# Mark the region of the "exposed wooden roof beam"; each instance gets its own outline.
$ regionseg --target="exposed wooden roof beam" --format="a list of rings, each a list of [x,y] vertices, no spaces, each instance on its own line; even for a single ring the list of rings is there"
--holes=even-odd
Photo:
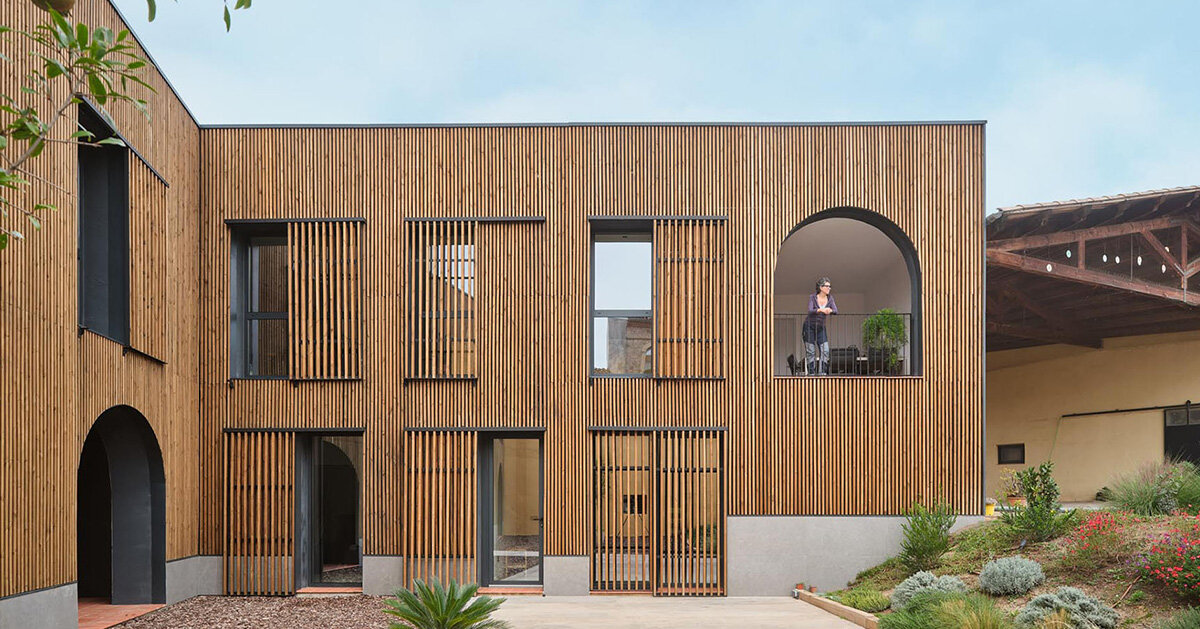
[[[1026,309],[1046,322],[1050,328],[1064,337],[1081,336],[1080,332],[1083,328],[1083,324],[1064,316],[1061,310],[1055,311],[1046,307],[1038,301],[1030,297],[1015,287],[1009,286],[1003,289],[1003,293]]]
[[[1059,343],[1099,349],[1102,345],[1100,339],[1071,336],[1065,336],[1056,331],[1045,330],[1024,326],[989,321],[987,325],[987,332],[995,334],[1000,334],[1008,336],[1039,341],[1047,343]]]
[[[1056,264],[1006,251],[988,249],[986,256],[988,264],[1003,268],[1007,268],[1045,277],[1052,277],[1080,283],[1112,288],[1138,294],[1151,296],[1192,306],[1200,306],[1200,295],[1176,288],[1172,288],[1137,280],[1128,279],[1110,274],[1068,265]]]
[[[1009,251],[1065,244],[1140,233],[1144,231],[1180,226],[1190,222],[1185,217],[1169,216],[1155,219],[1051,233],[989,241],[987,245],[988,250]]]

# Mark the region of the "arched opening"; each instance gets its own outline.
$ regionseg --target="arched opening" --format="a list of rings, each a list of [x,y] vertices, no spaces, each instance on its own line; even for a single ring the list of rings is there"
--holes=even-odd
[[[358,467],[361,455],[361,437],[349,437],[323,437],[318,440],[318,486],[319,522],[317,547],[319,572],[316,581],[323,583],[362,583],[359,504],[359,474]]]
[[[165,481],[161,452],[151,427],[139,412],[129,406],[117,406],[106,411],[96,420],[85,441],[78,470],[77,551],[78,597],[104,599],[116,605],[165,603]]]
[[[818,213],[798,225],[781,244],[774,274],[774,373],[778,376],[824,375],[843,376],[915,375],[921,374],[921,310],[920,271],[912,241],[900,228],[880,214],[857,208],[835,208]],[[836,315],[810,311],[811,300],[818,291],[817,281],[828,277]]]

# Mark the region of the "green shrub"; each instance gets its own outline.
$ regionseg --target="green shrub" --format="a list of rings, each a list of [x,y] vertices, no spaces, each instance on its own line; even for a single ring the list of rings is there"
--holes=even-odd
[[[1157,629],[1200,629],[1200,608],[1189,608],[1176,614],[1169,619],[1157,625]]]
[[[949,531],[956,519],[950,506],[944,503],[938,503],[931,509],[917,502],[906,515],[906,521],[903,525],[904,538],[899,555],[901,562],[910,573],[933,569],[937,567],[939,558],[950,548],[950,538]]]
[[[896,586],[891,595],[891,604],[893,609],[897,610],[905,607],[913,597],[919,594],[928,592],[937,593],[966,593],[967,589],[964,583],[959,579],[951,576],[944,576],[938,577],[927,571],[923,571],[912,575]]]
[[[868,613],[876,613],[887,609],[890,605],[890,601],[888,597],[876,590],[865,588],[857,588],[840,596],[840,603]]]
[[[434,581],[431,586],[418,579],[414,581],[413,590],[398,590],[394,597],[383,601],[389,607],[383,612],[399,618],[400,622],[391,623],[390,629],[507,629],[510,625],[504,621],[492,619],[489,617],[506,599],[481,596],[472,602],[478,588],[475,584],[460,585],[452,579],[446,588],[438,581]]]
[[[1038,562],[1018,556],[1001,558],[991,561],[985,565],[980,573],[979,580],[980,589],[989,594],[996,595],[1022,595],[1028,592],[1045,581],[1045,577],[1042,567]]]
[[[927,591],[914,596],[906,607],[880,618],[879,629],[1008,629],[1013,626],[1008,614],[999,609],[993,600],[981,595],[946,592],[931,592]]]
[[[1080,590],[1072,587],[1062,587],[1053,593],[1041,594],[1030,601],[1018,615],[1016,619],[1018,625],[1035,627],[1060,610],[1068,614],[1076,629],[1114,629],[1118,625],[1119,617],[1116,611]]]
[[[1146,516],[1165,515],[1173,512],[1179,507],[1178,496],[1185,477],[1196,478],[1195,469],[1190,465],[1186,467],[1176,464],[1157,462],[1143,465],[1134,472],[1121,475],[1109,482],[1109,499],[1118,509]],[[1189,494],[1192,490],[1192,482],[1189,482]]]
[[[1026,540],[1036,542],[1047,541],[1058,537],[1075,526],[1078,520],[1078,515],[1074,510],[1063,513],[1059,501],[1060,490],[1053,477],[1053,462],[1047,462],[1035,467],[1026,468],[1016,474],[1027,502],[1027,506],[1015,508],[1003,514],[1002,521],[1010,526],[1015,535]]]

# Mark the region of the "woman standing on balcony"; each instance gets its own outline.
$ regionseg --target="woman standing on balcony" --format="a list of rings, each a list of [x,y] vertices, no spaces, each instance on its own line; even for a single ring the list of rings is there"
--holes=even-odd
[[[816,291],[810,296],[807,316],[802,327],[802,337],[804,342],[808,375],[829,375],[829,346],[826,326],[827,316],[837,314],[836,303],[831,293],[831,286],[829,278],[823,277],[816,282]]]

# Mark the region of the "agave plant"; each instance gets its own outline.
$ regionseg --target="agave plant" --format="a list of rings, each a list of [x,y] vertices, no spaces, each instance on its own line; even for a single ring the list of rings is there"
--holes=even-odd
[[[400,619],[390,625],[390,629],[507,629],[511,626],[506,622],[489,617],[506,599],[481,596],[472,601],[478,589],[476,584],[459,585],[453,578],[446,587],[436,580],[430,585],[418,579],[414,581],[413,590],[398,590],[393,598],[386,599],[385,604],[389,607],[383,611]]]

